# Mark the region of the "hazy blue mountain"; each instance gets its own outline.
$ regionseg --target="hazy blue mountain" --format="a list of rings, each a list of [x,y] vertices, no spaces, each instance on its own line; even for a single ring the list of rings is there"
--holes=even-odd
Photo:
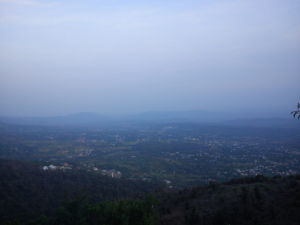
[[[186,122],[201,123],[205,123],[234,126],[266,127],[299,127],[299,122],[293,118],[263,118],[259,119],[253,118],[240,119],[238,115],[222,112],[196,111],[153,111],[151,112],[146,112],[137,114],[125,115],[113,115],[113,116],[89,112],[83,112],[61,116],[47,117],[0,117],[0,123],[16,124],[21,125],[36,125],[59,126],[87,126],[110,125],[120,125],[124,123],[144,123],[142,122],[151,123],[153,122],[158,123],[182,123]]]
[[[136,114],[127,115],[111,116],[100,114],[88,112],[77,113],[63,116],[47,117],[0,117],[0,122],[15,124],[32,125],[85,125],[98,124],[110,122],[127,121],[136,121],[159,122],[213,122],[222,121],[235,118],[233,116],[225,113],[214,112],[200,111],[165,111],[163,112],[148,112]]]
[[[109,121],[112,119],[108,116],[102,115],[101,114],[86,112],[82,112],[84,113],[79,113],[62,116],[48,117],[0,117],[0,121],[6,123],[14,124],[27,125],[44,125],[57,126],[78,125],[90,125],[104,123]]]
[[[226,120],[237,118],[232,114],[224,112],[206,111],[198,111],[194,110],[196,111],[168,111],[154,112],[156,111],[142,113],[135,115],[132,119],[138,120],[151,121],[172,122],[218,122]]]
[[[265,127],[292,128],[300,128],[300,121],[298,121],[291,117],[292,118],[263,118],[243,119],[239,119],[223,122],[224,125],[237,126],[257,127]]]

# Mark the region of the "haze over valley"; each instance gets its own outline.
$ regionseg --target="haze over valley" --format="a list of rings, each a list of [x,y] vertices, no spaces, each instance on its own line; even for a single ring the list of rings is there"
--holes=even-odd
[[[298,225],[300,220],[300,63],[300,0],[186,0],[147,1],[125,0],[96,1],[36,0],[0,0],[0,224],[7,225],[233,225]]]

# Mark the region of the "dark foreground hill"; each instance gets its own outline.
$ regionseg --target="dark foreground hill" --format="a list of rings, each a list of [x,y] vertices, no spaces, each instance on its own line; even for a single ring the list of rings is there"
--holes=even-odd
[[[227,183],[213,184],[202,187],[198,187],[188,190],[183,190],[176,193],[166,194],[161,197],[162,204],[160,210],[161,224],[168,225],[238,225],[300,225],[300,176],[276,177],[271,178],[260,176],[233,180]]]
[[[143,193],[153,193],[158,186],[151,183],[135,182],[123,180],[116,180],[97,176],[89,173],[77,171],[76,173],[57,172],[53,173],[39,170],[35,165],[16,161],[1,160],[0,167],[0,224],[63,225],[105,225],[204,225],[298,225],[300,220],[300,176],[276,177],[269,178],[261,176],[239,179],[224,183],[215,183],[205,186],[177,191],[167,191],[156,192],[150,197],[142,197]]]
[[[152,182],[132,181],[124,179],[116,179],[89,172],[79,170],[73,171],[43,171],[38,164],[21,161],[7,160],[0,159],[0,221],[5,221],[18,218],[22,221],[36,217],[42,214],[53,215],[62,204],[66,201],[83,197],[92,203],[108,200],[118,200],[130,198],[137,198],[147,192],[152,192],[161,186],[160,184]]]

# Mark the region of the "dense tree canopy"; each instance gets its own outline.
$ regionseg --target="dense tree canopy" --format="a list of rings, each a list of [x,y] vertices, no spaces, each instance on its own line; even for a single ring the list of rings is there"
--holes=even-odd
[[[254,225],[261,224],[284,225],[297,225],[300,220],[300,176],[274,177],[270,178],[262,176],[251,177],[232,180],[226,183],[212,183],[208,185],[175,191],[167,190],[154,191],[156,188],[139,183],[122,180],[115,180],[97,176],[83,172],[78,173],[48,172],[37,170],[34,164],[16,161],[1,160],[0,167],[1,180],[0,185],[0,224],[9,225],[97,225],[220,225]],[[152,191],[152,195],[146,194]]]

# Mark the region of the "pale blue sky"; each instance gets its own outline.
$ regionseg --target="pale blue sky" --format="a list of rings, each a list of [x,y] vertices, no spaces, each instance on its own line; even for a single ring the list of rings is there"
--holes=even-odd
[[[192,110],[196,109],[263,113],[269,111],[276,115],[293,109],[300,97],[300,0],[257,0],[169,1],[126,1],[116,0],[104,1],[0,0],[0,115],[58,115],[86,111],[106,113],[130,113],[147,111],[178,110]]]

